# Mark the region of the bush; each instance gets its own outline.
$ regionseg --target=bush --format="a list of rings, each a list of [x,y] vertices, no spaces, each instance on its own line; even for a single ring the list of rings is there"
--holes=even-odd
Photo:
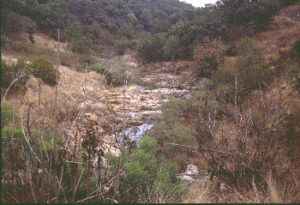
[[[293,65],[295,66],[292,66],[286,70],[285,77],[287,79],[288,83],[292,85],[297,92],[300,93],[300,71],[298,66],[297,65]]]
[[[120,55],[123,55],[126,50],[126,49],[132,47],[130,46],[130,42],[127,38],[123,38],[119,40],[118,40],[116,44],[117,53]]]
[[[270,0],[250,1],[246,1],[226,0],[221,0],[222,4],[222,11],[224,20],[228,22],[232,25],[239,26],[243,28],[245,33],[246,33],[248,29],[254,26],[254,29],[262,29],[266,27],[270,21],[272,17],[278,10],[280,5],[279,2],[281,0]]]
[[[1,18],[2,20],[1,29],[4,34],[9,35],[15,34],[20,35],[21,32],[23,27],[22,20],[21,16],[14,12],[9,9],[1,9]]]
[[[212,88],[216,90],[218,95],[219,99],[222,99],[226,102],[235,103],[235,78],[237,78],[237,103],[239,104],[243,102],[246,97],[253,91],[258,89],[262,89],[272,82],[274,73],[268,66],[264,61],[262,56],[259,50],[252,43],[248,38],[242,40],[238,46],[238,51],[237,68],[231,68],[228,67],[224,68],[219,68],[217,72],[212,76]]]
[[[153,128],[156,132],[160,134],[159,148],[164,155],[169,159],[176,163],[181,170],[185,168],[188,164],[188,158],[189,154],[184,147],[171,145],[166,143],[170,142],[186,146],[194,146],[196,142],[194,137],[190,134],[187,128],[181,122],[180,116],[188,110],[190,109],[191,103],[187,101],[183,101],[174,99],[171,99],[170,101],[162,105],[162,109],[163,113],[162,118]]]
[[[105,62],[103,62],[94,67],[94,71],[95,69],[97,73],[99,73],[105,77],[106,81],[107,84],[110,85],[112,81],[112,74],[110,73],[108,64]]]
[[[286,7],[284,6],[288,6],[297,2],[299,1],[297,0],[282,0],[281,2],[281,6]]]
[[[298,40],[294,45],[292,49],[291,50],[291,55],[292,57],[296,57],[296,58],[300,57],[300,40]]]
[[[75,37],[70,40],[70,43],[72,51],[79,53],[84,53],[88,52],[89,49],[91,45],[91,40],[86,38],[83,36],[77,36],[79,37]]]
[[[128,159],[128,163],[125,166],[125,173],[120,180],[120,193],[124,193],[124,195],[121,199],[122,202],[136,202],[138,199],[144,201],[155,201],[158,195],[163,196],[170,199],[170,201],[177,201],[182,191],[180,183],[176,176],[177,172],[176,164],[171,163],[158,153],[156,139],[152,138],[148,136],[144,136],[141,140],[138,149],[131,154],[126,152],[122,163],[124,164]],[[119,158],[110,156],[109,163],[113,173],[117,173],[119,164]]]
[[[164,58],[169,60],[174,60],[179,58],[180,55],[181,57],[180,41],[179,37],[175,36],[176,35],[173,35],[169,36],[163,47],[164,54]]]
[[[203,45],[201,45],[197,46],[194,50],[194,59],[196,60],[198,69],[197,71],[199,76],[204,77],[210,77],[224,61],[224,55],[226,48],[223,44],[220,43],[215,40],[210,41],[207,37],[206,39],[204,39]]]
[[[165,33],[159,33],[155,35],[147,37],[142,41],[138,47],[138,52],[140,57],[146,62],[152,62],[159,61],[163,59],[163,47],[165,40]]]
[[[235,88],[234,89],[235,82],[236,70],[230,67],[222,67],[218,69],[218,71],[212,76],[211,87],[211,88],[215,90],[218,96],[218,99],[224,102],[228,102],[226,103],[232,102],[233,104],[234,100],[234,96]]]
[[[57,83],[56,74],[56,70],[51,62],[50,62],[45,59],[40,57],[41,58],[36,58],[32,61],[31,65],[33,74],[34,76],[41,79],[46,83],[50,85],[54,85]]]
[[[26,89],[25,86],[30,76],[30,69],[28,65],[26,64],[24,60],[20,59],[18,59],[17,63],[14,63],[10,65],[3,61],[1,61],[1,78],[2,78],[1,82],[1,86],[5,88],[8,88],[13,81],[17,79],[18,79],[13,85],[11,88],[13,89],[17,89],[22,90]]]

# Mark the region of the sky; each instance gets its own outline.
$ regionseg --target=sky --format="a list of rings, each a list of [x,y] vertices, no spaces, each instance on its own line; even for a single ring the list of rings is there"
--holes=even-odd
[[[214,3],[218,0],[180,0],[191,4],[195,7],[204,7],[206,3],[207,4],[210,3]]]

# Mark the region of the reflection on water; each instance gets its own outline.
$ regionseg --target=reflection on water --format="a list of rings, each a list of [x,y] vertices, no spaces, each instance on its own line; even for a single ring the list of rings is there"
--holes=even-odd
[[[124,130],[120,133],[119,134],[120,139],[121,137],[121,142],[124,135],[125,136],[126,136],[132,141],[138,142],[145,133],[153,127],[153,124],[143,123],[145,124],[140,125],[140,126],[128,128]]]

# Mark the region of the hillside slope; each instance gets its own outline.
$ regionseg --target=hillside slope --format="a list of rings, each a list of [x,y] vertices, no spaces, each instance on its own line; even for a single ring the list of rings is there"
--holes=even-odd
[[[277,60],[281,53],[285,52],[290,50],[297,40],[299,40],[300,34],[300,3],[289,6],[281,10],[279,14],[275,16],[273,20],[266,30],[260,34],[254,37],[254,39],[257,44],[262,51],[267,61],[271,62]]]

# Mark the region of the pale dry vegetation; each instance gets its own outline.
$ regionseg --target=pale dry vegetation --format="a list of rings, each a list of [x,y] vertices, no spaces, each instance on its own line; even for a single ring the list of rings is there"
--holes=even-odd
[[[44,5],[36,1],[5,1],[4,17],[9,21],[4,25],[5,35],[1,36],[2,50],[1,75],[5,77],[1,83],[2,98],[1,103],[2,155],[2,203],[31,203],[138,202],[231,203],[300,203],[300,73],[299,68],[300,44],[299,3],[293,0],[275,0],[249,1],[220,0],[217,4],[196,11],[190,10],[183,12],[180,7],[178,16],[171,12],[163,11],[157,12],[152,7],[166,4],[171,2],[169,9],[182,4],[173,0],[155,1],[118,0],[107,3],[101,0],[79,4],[80,1],[47,1]],[[151,130],[137,142],[130,140],[129,134],[120,133],[130,127],[132,133],[140,131],[138,127],[130,126],[151,122]],[[56,36],[56,23],[62,26],[62,43],[49,36]],[[190,165],[197,167],[197,174],[186,174]],[[57,11],[57,18],[52,16],[52,11]],[[183,4],[182,9],[191,7]],[[134,33],[133,27],[140,32]],[[151,10],[142,6],[151,6]]]

